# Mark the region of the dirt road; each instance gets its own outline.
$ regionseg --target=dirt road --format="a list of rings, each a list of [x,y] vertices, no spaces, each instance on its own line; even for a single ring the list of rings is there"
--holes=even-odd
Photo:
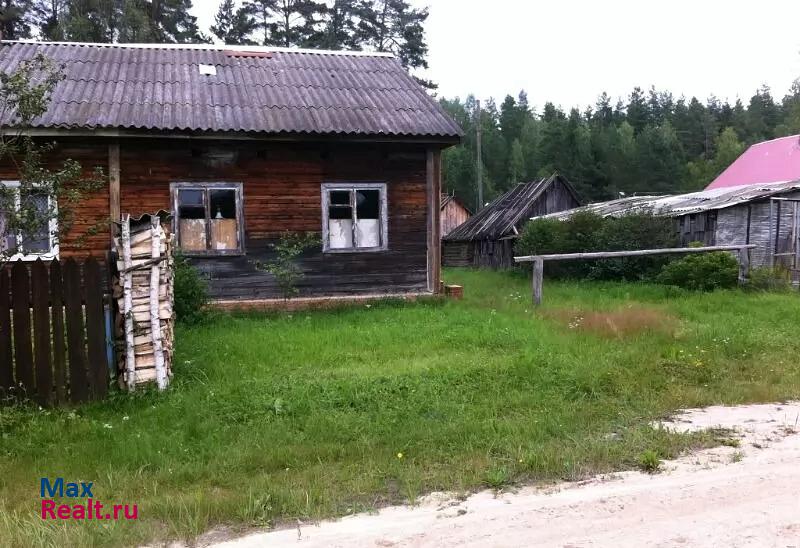
[[[284,546],[302,547],[363,546],[391,547],[398,546],[431,547],[478,546],[639,547],[644,546],[675,547],[800,547],[800,402],[781,404],[721,407],[686,411],[668,426],[685,431],[719,426],[736,429],[741,441],[740,448],[722,447],[696,453],[665,464],[664,472],[654,475],[632,472],[599,477],[585,482],[563,484],[544,490],[530,487],[498,496],[486,490],[461,501],[434,494],[415,506],[389,507],[373,515],[358,515],[316,525],[256,534],[223,543],[218,547],[238,548]]]

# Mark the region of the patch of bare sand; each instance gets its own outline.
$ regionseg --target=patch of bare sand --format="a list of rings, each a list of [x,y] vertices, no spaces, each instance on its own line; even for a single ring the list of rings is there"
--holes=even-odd
[[[431,494],[416,505],[388,507],[375,514],[362,514],[316,524],[300,524],[297,528],[254,534],[214,545],[229,548],[288,546],[327,547],[373,546],[453,547],[458,546],[663,547],[760,547],[765,546],[800,547],[800,407],[800,402],[687,410],[664,425],[682,431],[720,427],[733,429],[740,442],[739,447],[721,447],[705,450],[665,463],[664,471],[653,476],[633,471],[598,477],[580,483],[565,483],[546,489],[527,487],[512,493],[479,492],[462,501],[444,494]]]

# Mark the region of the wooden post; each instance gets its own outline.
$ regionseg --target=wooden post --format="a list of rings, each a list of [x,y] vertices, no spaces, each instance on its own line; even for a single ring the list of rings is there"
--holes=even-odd
[[[749,253],[749,248],[745,247],[741,247],[738,252],[739,257],[739,273],[738,282],[740,286],[744,286],[747,282],[749,277],[750,262]]]
[[[476,172],[477,194],[478,204],[477,202],[476,212],[480,211],[483,207],[483,194],[482,171],[482,146],[481,139],[482,135],[481,116],[481,103],[479,99],[476,102]]]
[[[132,392],[135,388],[135,379],[136,369],[135,365],[134,320],[134,316],[132,310],[132,273],[130,269],[132,265],[130,233],[130,217],[127,213],[122,220],[122,231],[121,238],[123,261],[125,273],[121,274],[123,278],[123,314],[125,325],[127,389]]]
[[[160,317],[160,303],[159,292],[161,265],[160,257],[161,235],[160,219],[157,215],[153,215],[151,223],[151,258],[156,262],[151,266],[150,281],[150,293],[149,297],[151,330],[157,385],[160,390],[165,390],[167,383],[165,370]]]
[[[433,254],[433,204],[434,200],[433,195],[433,157],[432,150],[428,149],[426,152],[426,243],[427,250],[426,261],[426,268],[427,290],[431,292],[435,292],[435,283],[439,283],[433,279],[433,265],[434,261]]]
[[[120,147],[118,143],[109,144],[108,151],[109,181],[109,213],[111,224],[111,238],[115,237],[117,232],[116,224],[121,220],[120,197]]]
[[[672,254],[688,254],[718,251],[737,251],[740,255],[740,280],[746,280],[749,275],[749,259],[748,250],[757,247],[754,243],[735,246],[718,246],[669,248],[625,251],[599,252],[573,253],[522,256],[514,257],[516,263],[533,262],[533,277],[532,281],[534,306],[541,304],[542,292],[543,265],[545,261],[560,260],[579,260],[612,258]]]
[[[532,283],[533,295],[533,304],[537,306],[541,305],[542,299],[543,271],[544,260],[540,257],[536,257],[533,261]]]
[[[775,257],[774,258],[777,237],[775,227],[775,201],[770,199],[769,206],[769,238],[767,252],[768,254],[767,259],[767,263],[770,267],[774,267]]]
[[[792,273],[792,284],[796,289],[800,284],[800,260],[800,208],[797,201],[793,201],[792,235],[791,250],[794,251]]]

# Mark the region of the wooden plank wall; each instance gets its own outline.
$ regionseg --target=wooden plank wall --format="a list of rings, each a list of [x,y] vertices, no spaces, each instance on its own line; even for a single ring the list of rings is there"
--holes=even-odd
[[[427,212],[426,149],[420,145],[276,143],[262,142],[191,142],[174,140],[124,141],[120,150],[121,182],[121,211],[136,216],[161,209],[170,209],[170,182],[241,182],[243,186],[246,255],[239,256],[191,259],[209,277],[212,296],[219,299],[251,299],[280,297],[280,292],[272,276],[256,270],[251,262],[268,260],[274,255],[270,246],[285,231],[321,233],[321,183],[326,182],[387,182],[389,215],[388,250],[384,252],[324,254],[319,249],[306,252],[299,260],[306,275],[298,285],[302,296],[317,296],[426,291],[427,281]]]
[[[110,218],[108,185],[104,185],[73,207],[73,214],[72,228],[69,234],[62,234],[59,239],[61,258],[73,257],[77,259],[86,258],[91,255],[103,258],[110,247],[108,224]],[[108,143],[96,139],[92,140],[83,139],[79,141],[73,140],[59,141],[56,147],[46,163],[50,169],[60,169],[65,159],[71,159],[80,163],[84,177],[92,177],[95,168],[101,168],[104,173],[108,174]],[[18,176],[15,163],[7,159],[0,163],[0,180],[16,180]]]
[[[441,211],[441,235],[444,236],[446,235],[455,228],[468,220],[470,216],[469,212],[460,204],[454,200],[450,200]]]
[[[752,267],[768,266],[771,245],[775,245],[774,241],[770,245],[770,200],[762,200],[718,210],[715,231],[715,245],[736,245],[746,243],[755,244],[759,246],[751,250],[750,259]],[[772,221],[773,234],[777,234],[777,253],[790,252],[792,248],[791,235],[791,230],[793,211],[791,202],[784,202],[780,208],[776,207],[775,216]],[[800,197],[800,193],[790,193],[781,197],[796,199]],[[775,263],[788,265],[788,258],[777,261]]]
[[[323,181],[387,182],[389,211],[388,250],[380,253],[325,254],[311,250],[299,259],[306,275],[299,285],[302,296],[325,296],[426,291],[427,285],[427,213],[426,146],[413,144],[365,143],[290,143],[164,139],[127,139],[119,142],[119,164],[107,139],[62,139],[51,163],[55,166],[66,157],[80,161],[87,175],[97,166],[120,179],[120,211],[134,217],[160,210],[171,210],[170,189],[171,182],[243,182],[246,255],[221,258],[193,258],[193,262],[209,277],[212,297],[222,299],[251,299],[280,297],[280,292],[272,276],[256,270],[252,261],[267,261],[274,255],[271,246],[285,231],[320,233],[322,220],[320,187]],[[111,245],[107,221],[118,212],[111,205],[108,185],[77,206],[73,233],[62,237],[61,258],[105,255]],[[12,165],[0,166],[0,180],[17,178]],[[87,232],[100,226],[96,233],[86,236]]]

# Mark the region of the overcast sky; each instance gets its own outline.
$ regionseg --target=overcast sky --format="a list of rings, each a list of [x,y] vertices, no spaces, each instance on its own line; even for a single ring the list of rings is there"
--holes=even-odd
[[[626,96],[633,87],[668,89],[678,96],[683,94],[704,99],[712,94],[732,102],[741,97],[745,103],[762,82],[770,85],[777,100],[783,96],[794,79],[800,77],[800,0],[672,0],[661,2],[626,0],[587,1],[567,0],[411,0],[416,6],[430,6],[430,16],[426,26],[430,69],[426,76],[439,84],[439,94],[448,97],[474,94],[483,99],[493,96],[500,101],[507,94],[526,89],[531,104],[539,106],[549,100],[566,107],[593,105],[599,92],[606,91],[613,97]],[[202,27],[208,29],[219,0],[195,0],[195,12]]]

